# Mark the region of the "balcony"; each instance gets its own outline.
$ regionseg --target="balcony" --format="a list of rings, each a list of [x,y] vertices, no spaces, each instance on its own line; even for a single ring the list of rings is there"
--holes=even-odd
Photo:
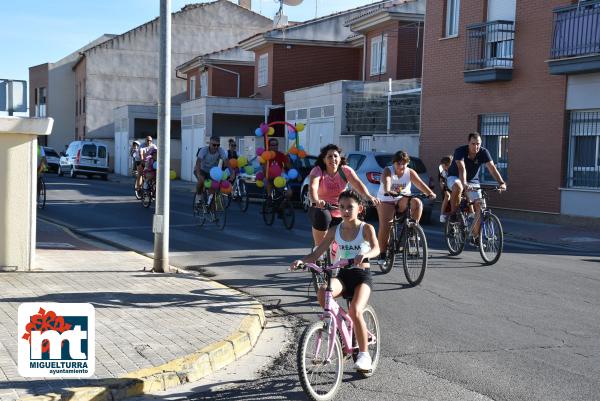
[[[465,60],[464,81],[468,83],[479,83],[497,81],[512,80],[513,60],[514,22],[500,20],[498,21],[491,21],[467,26],[467,39]]]
[[[548,62],[550,75],[587,73],[600,71],[600,0],[587,0],[577,4],[554,9],[554,27],[551,53]]]

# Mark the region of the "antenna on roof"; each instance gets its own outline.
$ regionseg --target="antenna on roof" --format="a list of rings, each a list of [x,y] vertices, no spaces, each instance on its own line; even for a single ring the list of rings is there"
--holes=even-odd
[[[287,17],[283,13],[283,5],[294,6],[301,4],[304,0],[274,0],[279,3],[279,8],[275,16],[274,21],[274,27],[279,28],[283,27],[287,25]]]

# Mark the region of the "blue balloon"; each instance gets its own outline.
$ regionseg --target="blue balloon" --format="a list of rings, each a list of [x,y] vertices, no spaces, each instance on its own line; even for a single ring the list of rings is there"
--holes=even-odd
[[[213,180],[218,181],[220,181],[222,177],[222,170],[217,166],[210,168],[210,176]]]
[[[295,169],[290,169],[287,173],[287,174],[290,179],[295,179],[297,178],[299,174],[297,170]]]
[[[295,140],[296,138],[296,133],[294,132],[290,132],[288,135],[288,139],[291,140]]]
[[[261,129],[259,128],[258,127],[255,131],[255,135],[258,137],[264,136],[263,135],[263,133]]]
[[[287,181],[289,178],[288,173],[287,175],[284,171],[281,175],[281,177],[282,177]]]
[[[298,156],[294,154],[290,154],[288,155],[290,159],[294,161],[296,160]]]

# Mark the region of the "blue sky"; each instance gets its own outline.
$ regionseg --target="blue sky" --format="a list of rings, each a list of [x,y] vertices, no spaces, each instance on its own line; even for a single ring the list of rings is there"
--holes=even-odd
[[[160,1],[156,0],[20,0],[16,1],[5,1],[2,5],[0,31],[1,44],[0,78],[28,80],[28,67],[48,62],[55,62],[105,33],[120,34],[148,21],[158,16]],[[301,21],[343,10],[371,3],[375,0],[305,0],[300,6],[292,7],[284,6],[284,11],[290,20]],[[270,18],[274,16],[279,4],[276,0],[252,0],[252,9]],[[172,11],[180,10],[185,4],[206,2],[201,0],[196,1],[172,0]]]

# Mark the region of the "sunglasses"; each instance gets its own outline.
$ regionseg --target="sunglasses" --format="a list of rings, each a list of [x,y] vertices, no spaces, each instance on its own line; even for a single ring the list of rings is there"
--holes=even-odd
[[[220,147],[220,144],[216,144],[212,143],[209,145],[212,147]]]

